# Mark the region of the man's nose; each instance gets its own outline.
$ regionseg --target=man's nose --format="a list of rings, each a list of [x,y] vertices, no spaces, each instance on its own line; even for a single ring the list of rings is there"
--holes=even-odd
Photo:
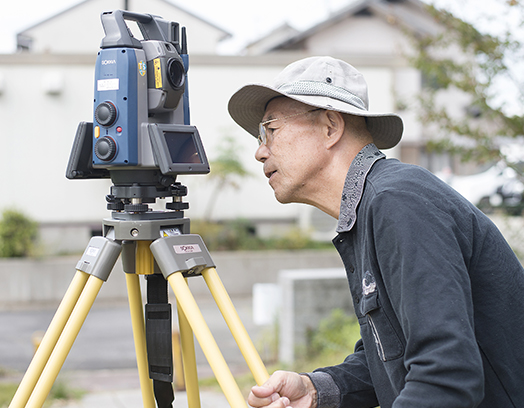
[[[263,163],[267,158],[270,152],[267,146],[263,142],[258,148],[255,153],[255,156],[256,160]]]

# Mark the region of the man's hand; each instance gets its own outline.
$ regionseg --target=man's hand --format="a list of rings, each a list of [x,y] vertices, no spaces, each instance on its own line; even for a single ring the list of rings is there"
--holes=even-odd
[[[282,371],[277,371],[261,386],[253,386],[247,402],[253,407],[259,408],[263,407],[272,408],[282,408],[286,407],[301,408],[316,408],[317,396],[316,390],[309,377],[292,372]]]

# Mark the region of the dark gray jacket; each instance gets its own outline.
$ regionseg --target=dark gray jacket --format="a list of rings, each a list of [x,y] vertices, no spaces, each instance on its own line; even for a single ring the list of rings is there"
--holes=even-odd
[[[476,407],[489,408],[524,407],[524,269],[498,230],[487,217],[447,185],[422,168],[386,158],[372,145],[368,145],[348,174],[343,200],[338,236],[333,241],[344,262],[356,313],[361,326],[362,340],[357,343],[354,353],[338,366],[323,368],[312,374],[313,381],[319,390],[320,405],[358,408],[363,407],[456,408]]]

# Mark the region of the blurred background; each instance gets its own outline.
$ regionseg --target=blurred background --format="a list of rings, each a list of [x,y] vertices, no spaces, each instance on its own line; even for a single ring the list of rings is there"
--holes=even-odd
[[[121,9],[158,15],[187,27],[189,59],[189,94],[192,123],[200,132],[211,167],[211,174],[178,177],[188,189],[186,216],[191,218],[193,232],[201,234],[213,255],[227,289],[238,302],[251,335],[260,337],[269,359],[293,362],[295,344],[271,347],[275,336],[300,344],[302,351],[322,318],[338,307],[350,315],[352,305],[328,303],[334,296],[325,294],[323,308],[298,302],[287,306],[296,312],[303,308],[303,317],[283,316],[277,306],[285,299],[320,298],[311,294],[319,288],[347,290],[341,262],[329,241],[335,236],[336,221],[317,209],[297,204],[280,205],[275,199],[259,164],[253,159],[258,142],[234,123],[226,110],[229,97],[247,82],[269,83],[288,63],[312,55],[328,55],[348,61],[364,74],[369,87],[370,111],[397,112],[404,120],[405,132],[400,145],[384,152],[390,157],[425,167],[450,184],[495,221],[519,256],[524,253],[522,231],[524,151],[523,134],[523,4],[518,0],[424,0],[290,0],[286,1],[200,0],[21,0],[0,5],[0,250],[0,328],[0,367],[23,370],[32,352],[30,338],[33,331],[44,329],[72,276],[76,261],[92,235],[101,235],[102,219],[110,216],[105,199],[111,185],[110,180],[67,180],[65,171],[78,122],[92,120],[95,60],[104,34],[99,18],[102,11]],[[125,358],[115,350],[99,355],[92,368],[123,368],[134,365],[130,334],[120,328],[128,313],[120,303],[127,297],[120,272],[101,293],[100,315],[106,316],[104,325],[88,329],[71,370],[85,363],[80,349],[103,332],[107,338],[125,337]],[[193,287],[206,305],[205,288],[197,282]],[[322,285],[313,276],[327,276]],[[337,273],[320,272],[334,267]],[[312,319],[315,308],[322,311]]]
[[[456,187],[472,201],[490,211],[495,207],[508,207],[512,214],[520,213],[522,192],[519,163],[523,156],[513,148],[521,144],[519,124],[510,122],[521,115],[521,51],[520,3],[515,1],[437,2],[440,12],[421,1],[376,1],[318,0],[278,2],[208,1],[127,0],[93,1],[56,0],[47,2],[24,1],[2,6],[0,49],[0,136],[3,144],[0,150],[0,211],[14,209],[38,223],[39,254],[63,254],[82,251],[88,236],[100,233],[102,219],[108,216],[104,199],[110,188],[109,180],[67,180],[64,175],[77,123],[91,120],[95,59],[104,34],[100,20],[101,11],[119,9],[156,14],[187,27],[190,62],[189,89],[192,123],[199,129],[212,170],[207,176],[178,177],[188,188],[190,208],[186,213],[191,219],[218,224],[230,223],[249,236],[267,239],[296,233],[324,243],[332,238],[336,221],[318,210],[297,204],[283,205],[277,203],[253,154],[258,143],[233,122],[227,111],[227,99],[247,82],[270,82],[286,64],[310,55],[331,55],[348,61],[363,73],[369,85],[370,110],[399,113],[404,119],[405,131],[401,144],[385,154],[428,168]],[[480,173],[476,180],[461,177]]]
[[[256,238],[273,238],[298,231],[316,241],[330,241],[336,221],[318,210],[297,204],[278,205],[253,155],[258,143],[234,123],[227,112],[227,100],[240,87],[249,82],[270,82],[283,67],[294,60],[313,55],[331,55],[348,61],[363,73],[369,85],[370,110],[399,113],[405,121],[403,141],[386,155],[428,168],[448,181],[470,199],[490,212],[495,207],[510,207],[512,214],[521,213],[523,185],[519,177],[520,153],[508,158],[500,148],[513,152],[520,143],[520,127],[508,119],[521,116],[521,46],[521,4],[515,1],[437,2],[438,11],[423,1],[379,1],[315,0],[282,2],[208,1],[127,0],[90,1],[55,0],[50,2],[22,1],[4,6],[1,19],[0,58],[1,183],[0,210],[15,209],[38,223],[40,254],[63,254],[82,250],[89,236],[100,233],[100,220],[108,215],[104,198],[109,192],[109,180],[67,180],[64,175],[77,123],[91,120],[94,64],[103,34],[100,12],[119,8],[159,15],[187,27],[190,60],[189,83],[192,124],[198,127],[213,171],[207,176],[178,177],[188,188],[190,208],[186,213],[191,219],[222,224],[236,221],[235,227]],[[462,176],[484,173],[471,182]]]

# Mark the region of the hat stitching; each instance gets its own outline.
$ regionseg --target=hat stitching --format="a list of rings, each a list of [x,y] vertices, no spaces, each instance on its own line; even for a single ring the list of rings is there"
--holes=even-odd
[[[278,90],[289,94],[296,95],[326,96],[349,104],[361,110],[368,110],[362,99],[345,89],[330,84],[313,81],[305,81],[303,80],[288,84],[284,84],[278,87]]]

